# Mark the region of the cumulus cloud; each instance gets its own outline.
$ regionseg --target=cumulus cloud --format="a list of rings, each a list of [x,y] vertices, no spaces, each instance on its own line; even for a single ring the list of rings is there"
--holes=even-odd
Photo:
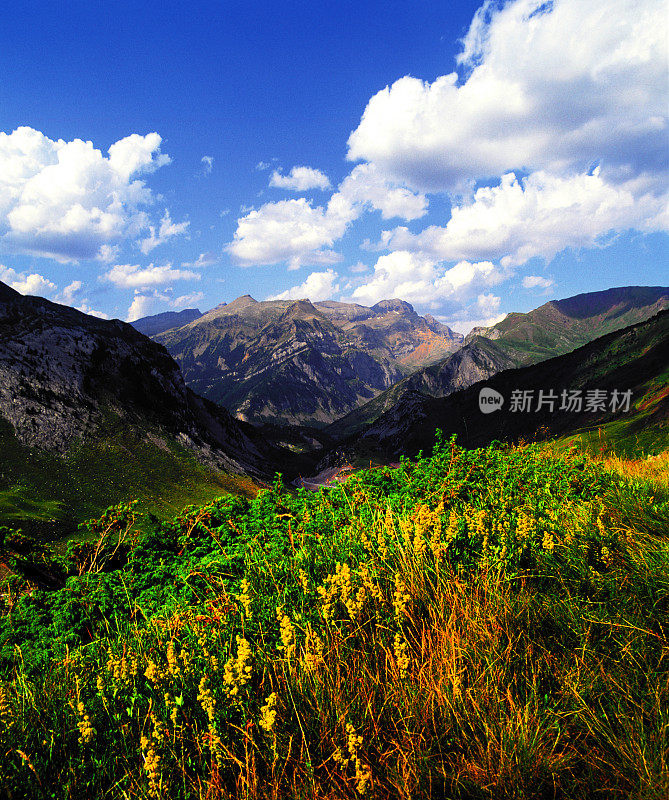
[[[452,206],[451,217],[446,226],[431,226],[414,235],[405,226],[383,233],[382,244],[387,248],[419,251],[437,259],[500,259],[505,266],[520,264],[535,256],[550,258],[567,247],[579,248],[596,245],[602,236],[612,231],[621,231],[634,227],[647,232],[667,229],[667,202],[648,193],[636,198],[630,189],[606,183],[597,167],[591,174],[558,177],[544,172],[534,173],[520,180],[512,173],[504,175],[498,185],[477,189],[472,201]]]
[[[205,155],[201,159],[201,174],[205,176],[211,174],[213,169],[214,157]]]
[[[133,322],[143,317],[148,316],[155,312],[157,306],[161,303],[169,303],[170,299],[169,295],[162,294],[154,290],[150,293],[136,291],[127,313],[126,322]]]
[[[280,188],[289,190],[302,192],[314,189],[326,190],[332,187],[329,178],[320,170],[305,166],[294,166],[288,175],[283,175],[280,170],[276,170],[272,173],[269,183],[270,187]]]
[[[339,292],[338,275],[331,269],[321,272],[312,272],[302,284],[293,287],[281,293],[267,298],[269,300],[308,299],[314,302],[324,300],[331,299]]]
[[[555,281],[550,278],[546,278],[539,276],[529,275],[522,278],[522,286],[526,289],[539,289],[548,292],[555,286]]]
[[[126,321],[131,322],[157,312],[161,306],[177,309],[196,306],[205,295],[201,292],[194,292],[173,298],[169,289],[162,291],[155,289],[142,288],[135,290],[134,296],[127,313]]]
[[[145,288],[153,286],[162,286],[177,280],[200,280],[200,273],[190,270],[184,270],[174,269],[170,264],[160,265],[151,264],[143,268],[139,265],[123,264],[125,265],[116,265],[110,270],[102,275],[101,279],[109,282],[119,288]]]
[[[18,272],[12,268],[0,264],[0,280],[21,294],[49,297],[54,295],[57,290],[57,285],[40,274],[34,273]]]
[[[475,180],[497,176],[512,170],[543,170],[560,175],[585,172],[594,163],[600,163],[608,181],[621,182],[644,175],[654,191],[663,191],[666,181],[667,157],[666,92],[667,57],[666,8],[662,0],[553,0],[516,0],[501,6],[488,0],[475,16],[458,61],[466,74],[449,73],[431,83],[405,76],[370,99],[357,129],[350,135],[348,158],[374,163],[386,176],[423,190],[461,192]]]
[[[422,194],[413,192],[403,186],[388,182],[373,164],[362,164],[355,167],[340,185],[338,193],[333,196],[330,202],[331,206],[338,209],[340,214],[354,216],[369,208],[380,211],[383,219],[398,217],[408,221],[420,218],[426,214],[428,205],[427,198]]]
[[[460,307],[483,289],[497,284],[507,279],[509,274],[489,261],[475,263],[464,261],[448,267],[423,254],[399,250],[380,257],[375,264],[373,274],[368,281],[356,288],[351,295],[354,301],[371,306],[383,299],[397,297],[415,303],[433,308],[446,306],[452,310]]]
[[[171,219],[169,211],[166,209],[159,226],[157,230],[154,226],[149,226],[149,236],[138,243],[143,254],[147,254],[156,247],[164,243],[174,236],[185,234],[188,228],[190,223],[186,221],[179,223],[174,223]]]
[[[192,293],[181,295],[174,299],[171,303],[172,307],[177,308],[195,307],[204,297],[204,292],[192,292]]]
[[[335,263],[342,258],[332,250],[333,244],[344,235],[350,224],[367,210],[378,209],[384,218],[396,216],[409,220],[422,216],[426,212],[427,200],[423,195],[413,193],[404,187],[387,183],[372,165],[359,165],[344,180],[325,206],[314,206],[305,198],[268,203],[250,211],[238,221],[234,239],[226,248],[238,265],[245,266],[286,262],[293,268],[305,265],[322,265]]]
[[[340,258],[329,249],[344,233],[348,223],[347,219],[333,218],[324,207],[313,207],[305,197],[265,204],[259,209],[250,211],[238,221],[234,239],[226,248],[240,266],[263,264],[272,264],[287,260],[293,265],[333,263]]]
[[[73,305],[75,298],[81,291],[83,287],[83,283],[79,280],[75,280],[66,286],[58,296],[58,301],[67,305]]]
[[[149,219],[142,207],[154,201],[151,191],[138,176],[151,173],[171,160],[160,152],[161,137],[156,133],[130,135],[112,145],[106,157],[88,141],[51,140],[39,131],[23,126],[8,134],[0,131],[0,239],[8,249],[49,257],[65,262],[108,255],[107,249],[128,238],[135,238],[148,227]]]

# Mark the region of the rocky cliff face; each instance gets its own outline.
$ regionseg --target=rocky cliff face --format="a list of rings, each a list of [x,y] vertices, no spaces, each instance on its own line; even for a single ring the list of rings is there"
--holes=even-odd
[[[124,322],[100,320],[37,297],[24,297],[0,283],[0,417],[11,425],[16,437],[22,445],[64,454],[74,445],[97,436],[110,424],[123,424],[174,440],[189,448],[199,460],[217,468],[238,472],[265,473],[268,450],[254,430],[232,418],[226,411],[195,395],[185,384],[178,366],[164,349]]]
[[[307,300],[258,302],[246,295],[226,305],[219,306],[191,323],[155,336],[180,364],[187,382],[195,391],[229,409],[240,418],[256,423],[326,424],[364,403],[394,384],[417,365],[429,363],[460,347],[463,338],[432,318],[421,318],[409,304],[399,300],[384,301],[371,308],[332,301],[312,303]]]

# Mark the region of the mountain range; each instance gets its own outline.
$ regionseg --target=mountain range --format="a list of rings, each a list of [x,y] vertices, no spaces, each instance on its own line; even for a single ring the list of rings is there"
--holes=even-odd
[[[328,301],[256,301],[248,295],[203,314],[194,308],[129,323],[99,319],[38,297],[26,297],[0,283],[0,522],[27,517],[80,519],[120,499],[141,495],[159,504],[208,498],[226,490],[249,492],[281,470],[288,478],[346,458],[360,459],[375,454],[386,460],[431,446],[436,427],[459,434],[464,445],[475,446],[495,438],[519,438],[613,424],[652,429],[665,436],[669,365],[667,333],[669,290],[663,287],[626,287],[550,302],[526,314],[512,314],[491,328],[474,330],[465,340],[429,315],[421,318],[407,302],[388,299],[371,307]],[[563,414],[510,414],[508,401],[513,390],[568,389],[634,390],[634,408],[627,416]],[[506,398],[506,410],[487,415],[478,412],[477,395],[484,384]],[[153,331],[151,340],[136,328]]]
[[[344,438],[364,429],[367,425],[400,404],[405,411],[415,394],[442,397],[466,388],[503,370],[533,364],[571,351],[601,336],[648,319],[660,311],[669,307],[669,288],[632,286],[579,295],[562,300],[550,301],[528,313],[511,313],[493,327],[475,328],[467,337],[459,350],[434,364],[418,370],[398,382],[372,400],[331,424],[325,431],[334,439]]]
[[[355,304],[326,301],[312,303],[308,300],[259,302],[247,295],[223,304],[183,325],[151,335],[155,340],[164,345],[180,366],[187,384],[199,394],[225,407],[238,418],[258,424],[273,423],[323,426],[365,403],[417,368],[438,361],[461,346],[464,338],[432,317],[418,315],[410,304],[400,300],[383,301],[370,308]],[[133,323],[139,330],[150,331],[153,324],[167,322],[161,314],[161,321],[145,318]]]

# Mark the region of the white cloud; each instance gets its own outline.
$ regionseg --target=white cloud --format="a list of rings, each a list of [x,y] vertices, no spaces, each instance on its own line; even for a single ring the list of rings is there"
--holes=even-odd
[[[481,293],[476,297],[475,301],[464,305],[450,317],[441,319],[453,330],[466,335],[475,327],[490,327],[503,320],[508,315],[500,312],[501,298],[491,293]]]
[[[667,229],[666,201],[648,194],[636,198],[628,188],[611,185],[604,180],[598,168],[592,173],[562,178],[539,171],[519,181],[513,173],[504,175],[498,186],[478,188],[472,200],[452,207],[451,218],[446,226],[431,226],[416,235],[401,227],[383,234],[382,241],[387,248],[419,251],[436,259],[452,260],[465,259],[500,259],[505,266],[520,264],[535,256],[550,258],[567,247],[593,247],[604,234],[634,227],[644,231]]]
[[[272,187],[302,192],[313,189],[328,190],[331,186],[328,176],[320,170],[305,166],[294,166],[288,175],[282,175],[280,170],[276,170],[272,173],[269,184]]]
[[[163,292],[156,289],[151,290],[144,288],[135,290],[134,296],[127,313],[126,321],[131,322],[143,317],[156,313],[161,306],[177,309],[196,306],[205,294],[201,292],[195,292],[172,298],[170,288]]]
[[[29,127],[18,127],[11,135],[0,131],[0,238],[8,249],[54,258],[64,262],[105,255],[105,248],[140,234],[148,225],[147,213],[140,208],[154,202],[151,190],[137,176],[153,172],[171,160],[160,152],[161,137],[155,132],[143,136],[133,134],[113,144],[106,158],[91,142],[54,140]]]
[[[201,174],[205,176],[211,174],[213,169],[214,157],[205,155],[201,159],[201,163],[202,165],[201,170]]]
[[[50,297],[58,290],[56,284],[38,273],[34,273],[18,272],[12,268],[0,264],[0,280],[8,285],[16,291],[24,295],[32,295]]]
[[[153,172],[160,167],[171,162],[170,156],[159,152],[162,139],[157,133],[153,132],[144,136],[137,134],[132,134],[118,141],[109,148],[109,163],[114,172],[124,177],[126,181],[134,174]],[[92,144],[88,141],[86,145],[92,148]]]
[[[143,268],[138,265],[124,264],[126,265],[116,265],[100,278],[110,282],[119,288],[145,288],[153,286],[162,286],[177,280],[197,280],[201,277],[200,273],[189,270],[183,270],[173,269],[169,263],[161,266],[151,264],[147,267]]]
[[[349,214],[360,213],[366,207],[381,211],[383,220],[398,217],[408,220],[414,220],[426,215],[428,203],[424,194],[417,194],[402,186],[388,182],[382,175],[377,168],[370,164],[362,164],[355,167],[342,183],[337,194],[333,196],[330,202],[331,206],[351,207]]]
[[[88,315],[96,317],[102,319],[109,319],[109,317],[106,313],[93,309],[90,305],[87,300],[83,300],[81,304],[75,307],[78,310]]]
[[[174,299],[171,303],[172,307],[177,308],[195,307],[204,297],[204,292],[193,292],[193,293],[182,295]]]
[[[186,221],[179,223],[172,222],[169,211],[166,209],[159,226],[158,230],[153,226],[149,226],[149,236],[138,243],[143,254],[147,254],[156,247],[164,243],[174,236],[186,233],[190,223]]]
[[[156,292],[149,294],[136,292],[127,312],[126,321],[131,322],[154,313],[156,307],[159,302],[169,302],[170,298],[166,295],[162,295]]]
[[[264,171],[270,168],[271,164],[268,162],[263,161],[259,161],[254,168],[258,171]]]
[[[308,299],[314,302],[322,300],[332,299],[335,294],[339,292],[339,286],[337,282],[338,275],[331,269],[321,272],[312,272],[302,284],[293,287],[281,293],[267,298],[269,300]]]
[[[550,278],[546,278],[539,276],[530,275],[524,277],[522,280],[522,286],[526,289],[540,289],[546,291],[550,291],[555,285],[555,281]]]
[[[110,263],[118,258],[120,251],[120,245],[113,245],[103,244],[99,249],[96,259],[104,263]]]
[[[83,287],[83,283],[79,280],[75,280],[65,287],[59,295],[57,301],[67,305],[73,305],[76,295],[80,293]]]
[[[475,263],[462,261],[449,268],[423,254],[406,251],[395,251],[379,258],[374,267],[374,273],[367,282],[357,287],[352,294],[353,300],[370,306],[384,299],[399,298],[435,309],[446,305],[452,309],[459,307],[483,288],[495,285],[509,277],[509,272],[496,267],[489,261]]]
[[[482,327],[486,328],[495,325],[505,319],[507,315],[505,312],[491,317],[475,318],[471,317],[463,318],[446,319],[445,322],[452,330],[465,336],[471,332],[474,327]],[[472,308],[471,311],[474,312],[476,308]]]
[[[209,252],[200,253],[197,259],[192,262],[182,262],[181,266],[185,268],[205,268],[217,264],[220,258],[214,253],[209,251]]]
[[[476,307],[477,311],[488,318],[494,317],[499,315],[499,313],[501,298],[491,293],[482,293],[477,296]]]
[[[458,62],[468,71],[462,81],[455,72],[428,83],[407,75],[371,98],[356,130],[350,135],[348,157],[373,163],[389,178],[426,191],[462,191],[473,182],[519,169],[529,172],[542,170],[559,175],[582,173],[599,162],[607,181],[621,182],[644,175],[649,188],[659,193],[666,185],[667,154],[666,93],[667,58],[666,5],[662,0],[566,0],[517,0],[502,5],[488,0],[475,16]]]
[[[305,198],[268,203],[250,211],[239,220],[233,241],[226,248],[237,263],[242,266],[288,262],[293,269],[304,265],[326,265],[342,260],[331,248],[345,233],[351,223],[369,209],[380,209],[384,218],[399,216],[410,221],[425,214],[427,202],[424,196],[415,194],[400,186],[387,184],[371,165],[359,165],[344,179],[337,192],[332,195],[327,206],[314,206]]]
[[[305,197],[265,204],[259,210],[252,210],[239,219],[233,242],[226,247],[237,263],[243,266],[278,263],[282,261],[291,261],[293,265],[332,263],[340,259],[328,249],[344,234],[348,221],[344,219],[331,217],[323,207],[313,207]]]
[[[23,295],[45,297],[59,303],[73,307],[82,312],[99,318],[108,319],[108,314],[92,309],[87,298],[81,298],[77,301],[76,296],[81,294],[83,283],[79,280],[72,281],[59,294],[57,284],[37,273],[18,272],[12,268],[0,264],[0,281],[4,282]]]

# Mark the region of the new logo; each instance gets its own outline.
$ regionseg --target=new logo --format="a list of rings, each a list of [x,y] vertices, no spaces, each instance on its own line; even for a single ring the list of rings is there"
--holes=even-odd
[[[479,407],[481,412],[485,414],[489,414],[502,408],[504,401],[503,395],[489,387],[483,387],[479,393]]]

